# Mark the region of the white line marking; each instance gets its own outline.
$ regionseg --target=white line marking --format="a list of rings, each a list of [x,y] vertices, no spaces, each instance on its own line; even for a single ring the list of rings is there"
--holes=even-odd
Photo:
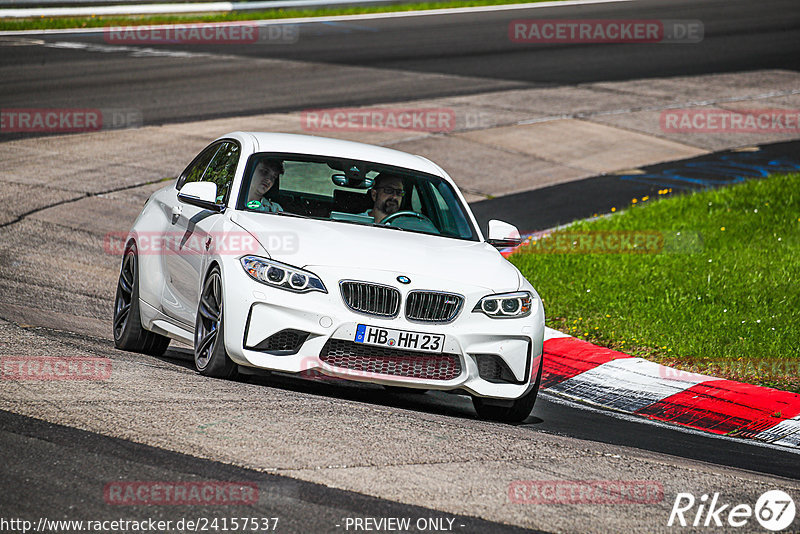
[[[42,45],[46,43],[41,40],[37,39],[17,38],[4,39],[0,38],[0,46],[27,46]]]
[[[54,48],[80,50],[84,50],[89,52],[112,53],[128,53],[133,57],[167,57],[180,58],[203,57],[219,57],[212,54],[180,51],[142,47],[138,47],[72,42],[61,41],[50,43],[44,43],[43,46],[50,48]]]

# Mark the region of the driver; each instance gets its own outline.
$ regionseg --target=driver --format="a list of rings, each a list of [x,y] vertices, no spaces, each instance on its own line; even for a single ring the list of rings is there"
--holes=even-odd
[[[370,194],[374,204],[372,209],[364,213],[372,217],[375,223],[380,223],[387,217],[399,211],[403,196],[405,195],[404,184],[401,178],[398,176],[386,173],[381,173],[376,178]]]

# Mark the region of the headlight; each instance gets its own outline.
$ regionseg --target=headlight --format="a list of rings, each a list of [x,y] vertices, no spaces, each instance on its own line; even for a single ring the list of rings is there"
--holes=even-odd
[[[516,318],[525,317],[531,314],[533,296],[527,291],[518,292],[492,295],[487,296],[481,299],[472,310],[474,312],[481,312],[490,317],[497,318]]]
[[[319,291],[327,293],[325,286],[317,276],[310,272],[302,269],[278,262],[255,256],[244,256],[240,260],[244,269],[251,277],[260,282],[275,287],[296,292],[302,292]]]

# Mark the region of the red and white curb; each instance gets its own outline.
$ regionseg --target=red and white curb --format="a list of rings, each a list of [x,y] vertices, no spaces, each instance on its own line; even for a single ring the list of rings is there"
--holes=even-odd
[[[752,439],[783,446],[800,448],[800,394],[792,393],[679,370],[606,348],[600,347],[546,327],[544,347],[544,366],[541,388],[556,395],[611,410],[721,435]]]

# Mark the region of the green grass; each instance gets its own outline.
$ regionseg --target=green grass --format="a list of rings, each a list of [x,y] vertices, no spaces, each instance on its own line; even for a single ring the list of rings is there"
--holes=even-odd
[[[519,252],[510,258],[536,287],[544,301],[548,326],[592,342],[690,371],[800,392],[800,211],[800,174],[778,175],[725,188],[638,202],[627,210],[596,221],[577,223],[562,232],[652,230],[663,233],[666,245],[661,253],[565,253]]]
[[[331,16],[453,8],[501,5],[516,3],[536,3],[550,0],[461,0],[459,1],[425,2],[376,6],[366,6],[293,10],[276,9],[262,11],[169,15],[115,16],[64,17],[15,19],[7,18],[0,18],[0,31],[12,31],[42,29],[86,28],[95,27],[161,24],[226,22],[232,21]]]

